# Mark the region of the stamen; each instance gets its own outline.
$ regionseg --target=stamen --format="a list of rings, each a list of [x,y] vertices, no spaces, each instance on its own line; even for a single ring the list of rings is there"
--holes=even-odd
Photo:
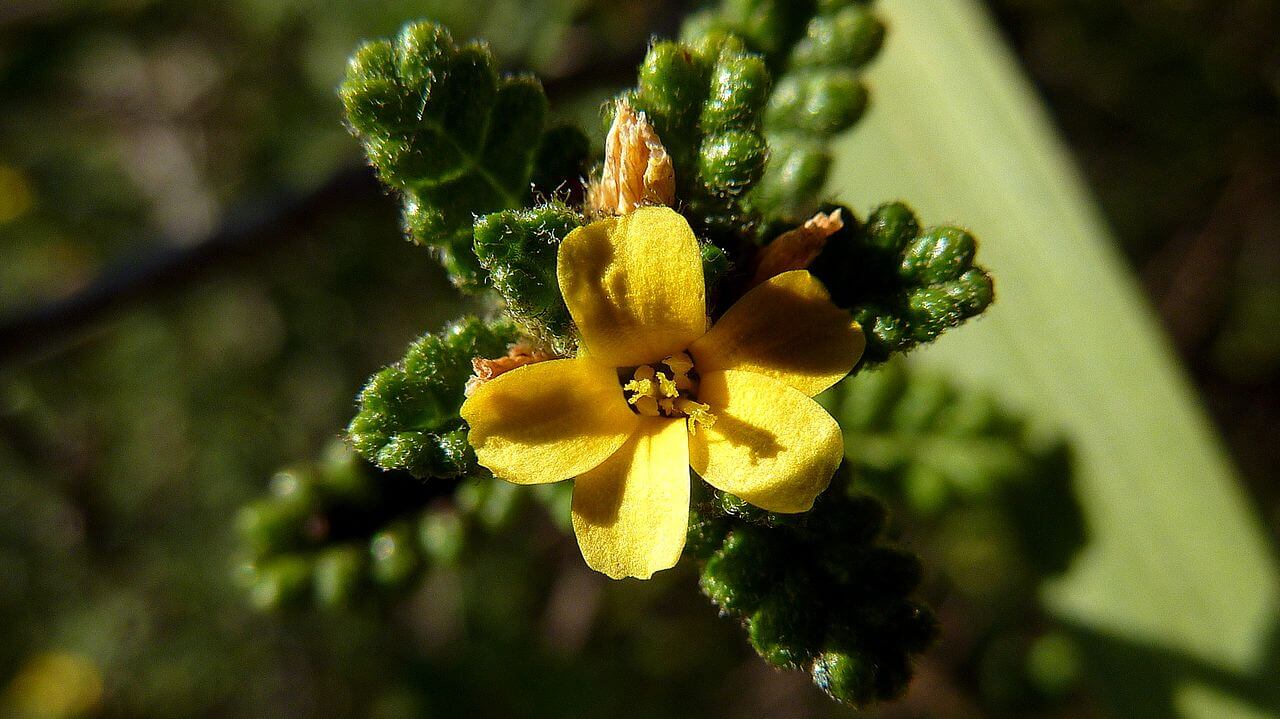
[[[662,416],[658,402],[654,397],[647,395],[636,395],[628,400],[636,409],[641,416],[655,417]]]
[[[662,373],[658,373],[657,378],[661,394],[667,398],[675,398],[679,396],[679,389],[674,381]]]
[[[688,418],[689,431],[695,433],[699,425],[708,427],[714,424],[716,418],[710,411],[710,407],[693,399],[697,383],[690,375],[693,369],[693,362],[686,352],[668,358],[661,363],[663,370],[658,370],[650,365],[641,365],[633,371],[631,380],[622,385],[627,401],[639,415],[652,417]]]
[[[694,366],[692,360],[687,353],[683,352],[665,359],[663,363],[672,370],[674,384],[681,391],[689,392],[695,390],[695,383],[689,375]]]
[[[632,399],[636,396],[655,396],[656,394],[653,381],[646,379],[635,379],[622,386],[624,390],[635,393]]]
[[[715,415],[710,412],[710,406],[684,397],[675,400],[675,409],[688,416],[688,426],[691,434],[696,434],[699,425],[710,427],[714,425],[717,419]]]

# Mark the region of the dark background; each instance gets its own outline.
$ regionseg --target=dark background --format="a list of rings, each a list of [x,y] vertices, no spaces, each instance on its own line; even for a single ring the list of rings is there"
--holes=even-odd
[[[320,0],[70,1],[10,0],[0,7],[0,627],[0,712],[45,716],[404,716],[468,706],[479,716],[783,716],[840,714],[799,675],[774,673],[753,656],[738,628],[717,619],[685,569],[624,592],[583,570],[571,544],[538,516],[480,543],[463,566],[435,574],[404,599],[340,614],[254,612],[234,580],[237,550],[230,519],[280,465],[315,456],[347,421],[360,383],[421,331],[436,328],[465,307],[424,252],[400,240],[395,205],[362,170],[358,144],[345,133],[334,89],[358,40],[391,34],[406,19],[434,16],[463,37],[484,36],[507,65],[539,72],[558,110],[600,135],[597,104],[629,79],[651,32],[671,34],[687,7],[676,2],[324,2]],[[992,8],[1074,151],[1276,538],[1280,516],[1280,89],[1280,9],[1266,0],[995,0]],[[1095,716],[1100,710],[1085,686],[1037,689],[1033,712],[1000,685],[999,651],[983,662],[942,652],[934,658],[903,710],[946,715]],[[984,605],[942,606],[944,621],[963,630]]]

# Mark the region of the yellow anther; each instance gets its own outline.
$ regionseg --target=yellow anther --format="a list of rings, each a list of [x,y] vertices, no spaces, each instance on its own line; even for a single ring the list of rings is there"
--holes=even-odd
[[[636,379],[629,382],[623,386],[624,390],[634,393],[630,400],[634,404],[635,397],[645,396],[656,397],[656,389],[653,382],[648,379]]]
[[[687,353],[680,353],[664,359],[663,363],[672,370],[675,386],[681,391],[687,392],[692,391],[695,387],[694,381],[688,376],[693,367],[693,362]]]
[[[673,380],[662,373],[658,373],[657,378],[661,395],[667,398],[676,398],[680,394],[677,385]]]
[[[654,397],[647,395],[635,395],[629,400],[636,410],[641,416],[656,417],[661,415],[658,402]]]
[[[688,427],[691,434],[696,434],[699,425],[710,427],[716,423],[716,416],[710,412],[710,406],[687,398],[681,397],[675,401],[675,409],[688,417]]]
[[[687,353],[682,352],[662,360],[664,363],[679,375],[686,375],[694,366],[693,361]]]

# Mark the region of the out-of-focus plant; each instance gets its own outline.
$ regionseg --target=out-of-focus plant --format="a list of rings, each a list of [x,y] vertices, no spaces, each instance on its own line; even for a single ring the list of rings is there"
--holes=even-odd
[[[586,166],[589,146],[580,132],[547,124],[547,102],[536,79],[500,75],[487,46],[459,42],[442,25],[407,24],[395,39],[365,44],[352,59],[340,91],[353,130],[383,181],[398,192],[406,232],[415,243],[432,247],[455,283],[510,318],[469,321],[415,342],[403,360],[373,377],[349,430],[351,445],[386,474],[372,475],[351,457],[331,458],[273,479],[273,496],[245,508],[240,519],[252,595],[265,607],[309,600],[324,605],[358,596],[357,586],[408,584],[426,563],[455,550],[466,511],[478,511],[467,493],[483,490],[492,498],[512,492],[477,462],[458,411],[470,389],[581,351],[582,336],[567,310],[564,257],[557,272],[557,247],[578,228],[648,203],[676,207],[700,245],[708,305],[714,319],[750,289],[792,270],[824,280],[849,323],[866,333],[867,359],[858,367],[883,362],[984,311],[993,298],[990,277],[973,263],[977,242],[968,233],[951,227],[922,229],[911,211],[897,202],[875,210],[864,223],[849,207],[821,206],[828,140],[856,123],[867,103],[857,72],[878,51],[884,29],[865,2],[728,2],[689,21],[679,42],[655,42],[641,64],[637,86],[611,103],[604,165]],[[931,612],[909,596],[920,581],[920,562],[909,553],[883,545],[884,510],[878,502],[847,487],[847,471],[808,513],[771,514],[720,490],[693,501],[688,552],[703,563],[702,588],[725,614],[740,617],[754,646],[772,664],[803,669],[834,699],[859,707],[899,695],[910,681],[912,657],[930,645],[936,631]],[[708,412],[682,389],[678,356],[615,391],[666,397],[649,412]],[[447,499],[470,510],[431,509],[431,501]]]

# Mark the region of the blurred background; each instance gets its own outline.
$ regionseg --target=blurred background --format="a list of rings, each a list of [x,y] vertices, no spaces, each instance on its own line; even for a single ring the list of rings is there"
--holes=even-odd
[[[377,0],[340,4],[321,0],[6,0],[0,7],[0,632],[0,715],[41,717],[324,716],[528,716],[779,717],[852,715],[828,702],[803,675],[773,672],[753,654],[738,627],[718,619],[686,567],[647,584],[613,584],[583,568],[572,544],[536,504],[504,498],[460,560],[424,572],[411,589],[339,611],[272,610],[272,597],[245,591],[235,580],[242,549],[232,521],[240,507],[265,493],[276,469],[320,456],[352,415],[355,394],[368,374],[402,354],[407,341],[467,310],[428,255],[401,239],[395,202],[378,190],[344,126],[335,92],[348,55],[362,39],[390,35],[406,20],[428,16],[448,24],[458,37],[485,37],[509,69],[532,69],[543,78],[555,110],[600,138],[599,103],[631,80],[651,33],[673,35],[691,5],[681,2]],[[1261,517],[1273,552],[1280,535],[1280,49],[1280,8],[1268,0],[990,0],[989,13],[1069,147],[1237,468],[1252,522]],[[876,457],[878,432],[900,442],[910,408],[949,401],[1002,418],[982,441],[962,446],[942,480],[902,459],[857,468],[896,509],[902,540],[923,555],[944,633],[905,700],[872,712],[884,716],[1122,716],[1094,673],[1077,633],[1042,607],[1039,586],[1065,570],[1088,537],[1071,490],[1070,447],[1023,436],[1042,408],[1003,403],[925,372],[895,366],[865,381],[903,406],[892,434],[869,419],[844,418]],[[1192,668],[1243,697],[1239,716],[1272,716],[1277,704],[1269,681]],[[1173,711],[1168,686],[1133,686],[1154,717]]]

